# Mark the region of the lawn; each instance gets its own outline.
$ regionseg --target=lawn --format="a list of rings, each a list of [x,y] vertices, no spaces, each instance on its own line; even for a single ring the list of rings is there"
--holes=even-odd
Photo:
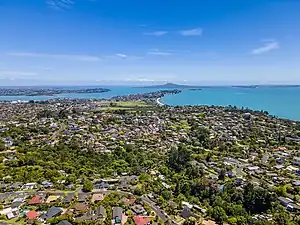
[[[138,110],[149,109],[153,107],[153,105],[147,103],[142,101],[121,101],[119,102],[112,102],[103,107],[102,107],[97,110],[104,111],[114,111],[119,110],[134,111]]]
[[[116,104],[116,107],[131,107],[129,108],[134,107],[144,107],[151,106],[145,102],[141,101],[121,101],[119,102],[114,103]]]

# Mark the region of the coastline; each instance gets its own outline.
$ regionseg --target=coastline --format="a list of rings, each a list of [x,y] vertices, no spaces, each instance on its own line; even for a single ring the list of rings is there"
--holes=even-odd
[[[164,105],[161,101],[160,103],[161,98],[157,98],[156,101],[156,103],[160,106],[164,106],[165,104]]]

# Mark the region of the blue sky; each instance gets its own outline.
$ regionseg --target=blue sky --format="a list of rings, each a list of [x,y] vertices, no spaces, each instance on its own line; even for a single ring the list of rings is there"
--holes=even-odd
[[[31,82],[38,81],[46,83],[52,81],[62,82],[117,83],[177,82],[181,83],[218,84],[300,84],[300,0],[208,0],[98,0],[0,0],[0,7],[0,85],[9,82]]]

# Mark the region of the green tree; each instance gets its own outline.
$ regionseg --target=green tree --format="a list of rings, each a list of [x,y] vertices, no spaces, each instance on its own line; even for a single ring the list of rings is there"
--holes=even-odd
[[[286,196],[287,195],[287,191],[288,185],[281,185],[275,188],[275,190],[276,194],[280,196]]]
[[[168,165],[177,172],[179,172],[185,168],[190,160],[191,154],[190,150],[186,148],[186,146],[181,145],[177,148],[174,148],[170,151],[168,159]]]
[[[290,225],[294,224],[292,223],[290,215],[286,212],[282,210],[282,211],[275,214],[274,217],[274,221],[275,221],[277,225]]]
[[[164,192],[163,190],[161,194],[164,199],[168,201],[169,200],[170,200],[172,196],[172,192],[168,190],[164,190]]]
[[[221,169],[220,174],[219,172],[218,179],[221,180],[225,180],[226,173],[225,169]]]
[[[222,225],[224,221],[225,222],[227,220],[227,216],[225,211],[222,207],[218,206],[217,206],[213,208],[212,212],[212,216],[215,220],[217,223]]]
[[[196,218],[192,217],[190,217],[184,221],[184,225],[195,225],[196,223]]]
[[[5,149],[5,145],[3,141],[1,139],[0,142],[0,151],[4,151]]]
[[[252,213],[258,213],[265,212],[272,207],[272,202],[276,201],[275,197],[273,194],[269,193],[269,191],[260,187],[255,187],[250,183],[245,186],[244,191],[244,207]]]
[[[83,189],[81,189],[85,192],[91,192],[93,189],[93,184],[89,179],[85,179],[83,186]]]
[[[188,166],[186,170],[186,174],[192,179],[195,179],[203,176],[204,172],[203,169],[196,165],[192,165]]]

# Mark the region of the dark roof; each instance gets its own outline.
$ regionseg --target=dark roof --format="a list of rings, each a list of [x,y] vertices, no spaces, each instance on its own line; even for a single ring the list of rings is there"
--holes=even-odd
[[[60,221],[57,225],[73,225],[71,223],[66,220],[62,220],[64,221]]]
[[[192,216],[191,210],[186,206],[185,206],[181,214],[182,217],[186,219]]]
[[[41,217],[44,219],[48,219],[54,217],[58,215],[60,215],[60,214],[62,211],[62,209],[58,207],[52,207],[47,211],[48,212]]]
[[[113,219],[115,219],[117,217],[121,219],[123,211],[123,209],[119,207],[114,207],[113,210]]]
[[[109,188],[109,186],[107,182],[102,181],[101,183],[97,183],[94,185],[94,189],[105,189]]]

